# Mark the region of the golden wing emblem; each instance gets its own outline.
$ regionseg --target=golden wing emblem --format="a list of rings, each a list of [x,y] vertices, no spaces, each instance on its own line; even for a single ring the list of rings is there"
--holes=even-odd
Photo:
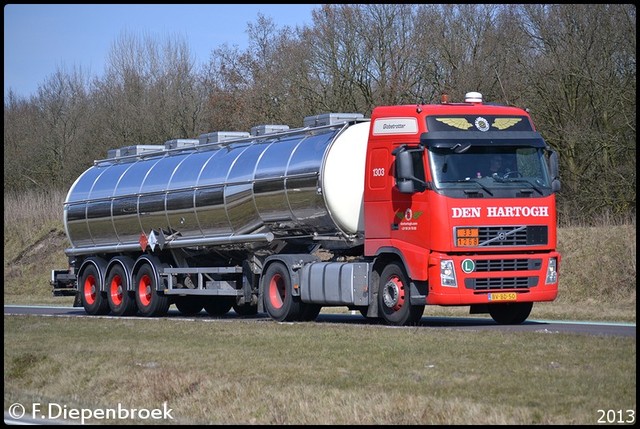
[[[493,123],[492,126],[500,130],[503,130],[508,128],[516,124],[522,120],[522,118],[496,118]]]
[[[446,124],[453,127],[464,130],[466,130],[472,127],[473,125],[464,118],[436,118],[436,120]]]

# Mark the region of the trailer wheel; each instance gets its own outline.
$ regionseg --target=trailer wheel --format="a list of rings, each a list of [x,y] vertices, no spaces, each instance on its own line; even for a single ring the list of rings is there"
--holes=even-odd
[[[232,307],[236,297],[227,297],[223,296],[221,297],[208,298],[204,304],[204,308],[207,313],[212,316],[222,316],[228,313]]]
[[[502,325],[522,324],[529,316],[533,306],[533,302],[523,302],[521,303],[510,303],[490,304],[488,307],[489,313],[495,322]]]
[[[301,303],[293,295],[293,290],[288,269],[283,263],[275,262],[267,268],[263,278],[263,290],[264,306],[269,316],[276,321],[293,321],[298,320],[301,315]]]
[[[204,304],[201,297],[193,296],[185,296],[183,297],[176,297],[175,302],[176,307],[182,315],[188,316],[192,316],[197,314],[201,312],[204,306]]]
[[[97,268],[93,265],[88,265],[83,271],[80,278],[80,284],[82,288],[81,295],[82,304],[87,314],[94,315],[104,315],[109,313],[110,309],[107,299],[100,290],[100,275]]]
[[[424,306],[411,305],[410,300],[410,283],[403,267],[398,262],[392,262],[385,267],[380,277],[380,289],[378,294],[379,308],[379,312],[384,320],[387,324],[399,326],[416,324],[421,318],[424,311]]]
[[[114,315],[123,316],[129,316],[135,314],[137,310],[135,298],[132,293],[128,290],[127,285],[128,284],[126,272],[121,265],[114,265],[109,271],[106,282],[108,303],[111,310]]]
[[[143,316],[149,317],[162,316],[167,314],[170,304],[169,297],[162,294],[157,290],[157,280],[155,272],[148,263],[144,263],[140,268],[135,276],[135,297],[139,312]]]

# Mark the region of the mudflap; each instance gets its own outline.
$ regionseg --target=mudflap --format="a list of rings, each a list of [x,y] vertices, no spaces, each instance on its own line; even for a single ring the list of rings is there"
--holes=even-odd
[[[78,291],[75,295],[73,306],[74,307],[82,307],[81,293]]]

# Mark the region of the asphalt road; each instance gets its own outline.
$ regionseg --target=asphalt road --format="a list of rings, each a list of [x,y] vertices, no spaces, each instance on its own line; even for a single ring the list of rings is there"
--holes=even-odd
[[[519,325],[498,325],[488,315],[484,317],[434,317],[424,316],[417,327],[427,329],[447,329],[477,331],[483,330],[510,331],[523,331],[547,333],[569,333],[591,335],[608,335],[628,337],[636,337],[636,325],[631,323],[621,323],[578,321],[541,320],[529,320]],[[78,307],[38,306],[4,305],[4,315],[33,315],[55,317],[91,317],[114,318],[118,316],[91,316],[86,314],[83,308]],[[315,323],[336,323],[354,325],[382,325],[381,322],[366,319],[359,314],[329,313],[321,313]],[[165,318],[170,319],[215,322],[235,320],[241,318],[231,310],[226,316],[213,317],[204,312],[194,316],[183,316],[176,310],[172,308]],[[243,317],[242,320],[253,320],[257,323],[279,323],[272,320],[265,314],[259,314],[252,317]],[[388,327],[392,329],[416,329],[415,325],[410,327]],[[143,319],[134,315],[134,319]]]

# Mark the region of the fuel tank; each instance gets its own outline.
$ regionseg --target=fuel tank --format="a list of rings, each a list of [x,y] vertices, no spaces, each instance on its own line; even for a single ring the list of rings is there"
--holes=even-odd
[[[158,151],[147,145],[143,154],[115,157],[97,161],[76,180],[68,192],[64,205],[64,224],[71,246],[67,254],[84,254],[140,249],[140,235],[149,236],[153,231],[164,236],[172,247],[214,246],[218,243],[242,243],[244,237],[267,237],[267,241],[297,237],[314,241],[321,237],[354,237],[363,233],[363,199],[365,159],[370,122],[366,120],[289,131],[244,138],[222,143],[195,144],[185,148],[167,149],[157,144]]]

